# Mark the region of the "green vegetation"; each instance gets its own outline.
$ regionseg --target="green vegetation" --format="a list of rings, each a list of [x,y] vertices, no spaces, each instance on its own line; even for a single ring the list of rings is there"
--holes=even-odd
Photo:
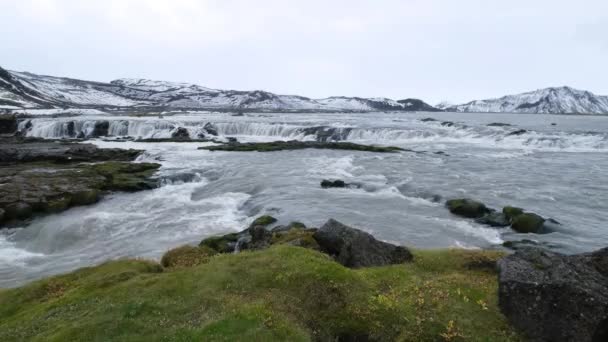
[[[259,226],[259,225],[263,226],[267,226],[276,222],[277,222],[277,219],[269,215],[263,215],[254,220],[251,226]]]
[[[379,146],[363,145],[345,142],[326,142],[304,141],[276,141],[274,142],[248,143],[228,143],[222,145],[199,147],[199,149],[214,151],[226,151],[249,152],[253,151],[264,152],[270,152],[286,150],[294,150],[311,148],[316,149],[354,150],[357,151],[376,152],[381,153],[392,153],[406,150],[398,147],[388,146]]]
[[[413,263],[354,270],[343,267],[324,254],[308,249],[282,245],[277,245],[265,250],[210,256],[207,261],[192,267],[175,267],[164,269],[158,264],[140,260],[115,261],[36,282],[20,288],[0,291],[0,341],[7,341],[326,341],[362,337],[383,341],[518,341],[517,337],[498,310],[496,273],[489,267],[501,254],[497,252],[450,250],[416,252]]]

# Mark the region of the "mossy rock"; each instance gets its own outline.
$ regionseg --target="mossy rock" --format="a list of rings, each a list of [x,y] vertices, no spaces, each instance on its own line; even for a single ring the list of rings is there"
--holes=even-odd
[[[270,243],[272,245],[279,244],[277,245],[283,244],[295,246],[317,250],[320,250],[320,246],[314,238],[313,236],[316,230],[317,229],[309,229],[293,228],[286,231],[273,232]]]
[[[109,182],[104,185],[104,190],[117,191],[125,191],[130,192],[156,188],[157,182],[151,179],[152,176],[161,165],[153,163],[138,163],[116,162],[105,162],[89,166],[93,171],[105,177]]]
[[[288,223],[288,227],[298,229],[305,229],[306,227],[306,225],[304,223],[296,221],[295,221]]]
[[[516,217],[524,213],[523,209],[517,207],[507,206],[503,208],[503,213],[507,218],[507,219],[511,221]]]
[[[66,194],[67,195],[60,196],[52,199],[48,199],[46,203],[46,211],[51,213],[55,213],[63,211],[69,208],[71,204],[72,199],[71,196]]]
[[[250,225],[251,227],[258,226],[267,226],[277,222],[277,219],[269,215],[263,215],[254,220],[252,224]]]
[[[165,253],[161,260],[161,265],[166,268],[185,267],[193,267],[208,262],[210,257],[218,253],[216,251],[206,246],[195,247],[195,246],[187,245],[175,248]]]
[[[71,194],[71,206],[86,205],[92,204],[97,202],[100,198],[100,194],[99,190],[95,189],[84,189],[86,190],[79,191]]]
[[[328,142],[306,141],[279,141],[271,142],[249,143],[229,143],[220,145],[199,147],[199,149],[213,151],[225,151],[248,152],[254,151],[261,152],[270,152],[286,150],[295,150],[312,148],[317,149],[351,150],[358,151],[384,153],[393,153],[403,151],[407,151],[401,148],[392,146],[378,146],[366,145],[344,142]]]
[[[545,220],[544,218],[536,214],[532,213],[524,213],[519,215],[512,221],[511,228],[516,231],[520,233],[542,233]]]
[[[212,249],[219,253],[230,253],[234,251],[237,242],[240,236],[236,233],[227,234],[222,236],[213,236],[205,239],[198,245],[201,247],[207,247]]]
[[[450,211],[452,213],[459,216],[470,218],[479,218],[491,212],[483,203],[469,199],[454,199],[446,201],[446,205]]]

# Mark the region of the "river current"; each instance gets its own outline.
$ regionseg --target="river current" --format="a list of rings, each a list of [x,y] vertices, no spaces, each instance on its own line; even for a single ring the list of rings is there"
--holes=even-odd
[[[0,287],[12,287],[39,278],[122,257],[158,258],[168,249],[184,244],[195,244],[207,236],[242,230],[258,215],[271,214],[281,222],[300,221],[310,226],[320,226],[330,217],[369,232],[378,238],[416,248],[497,248],[505,241],[531,239],[559,252],[570,253],[589,251],[608,245],[608,117],[510,114],[417,113],[319,114],[249,114],[242,116],[208,113],[187,113],[163,118],[112,116],[31,119],[26,135],[57,139],[75,134],[90,135],[97,120],[110,121],[108,133],[114,137],[151,138],[169,137],[179,127],[186,128],[192,137],[207,132],[204,127],[210,123],[220,139],[233,137],[241,141],[310,140],[329,139],[367,144],[398,146],[426,153],[405,152],[392,154],[327,150],[302,150],[265,153],[253,152],[211,152],[196,148],[210,143],[147,143],[94,138],[90,141],[102,147],[136,148],[146,150],[137,161],[162,163],[158,176],[163,180],[161,188],[132,194],[114,193],[95,204],[36,219],[24,227],[0,230]],[[499,209],[507,205],[518,206],[560,222],[550,234],[518,234],[507,228],[492,228],[449,214],[442,201],[458,197],[473,198]],[[359,184],[360,188],[322,189],[319,184],[324,179],[338,179]],[[511,125],[487,126],[493,122]]]

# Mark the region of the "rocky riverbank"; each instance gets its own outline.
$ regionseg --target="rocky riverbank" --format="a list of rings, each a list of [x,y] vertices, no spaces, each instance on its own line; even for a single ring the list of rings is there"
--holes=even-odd
[[[8,135],[0,137],[0,227],[19,223],[38,215],[60,212],[74,206],[93,204],[107,193],[113,191],[137,191],[156,187],[158,182],[151,177],[160,165],[151,163],[131,163],[142,152],[137,150],[101,149],[91,144],[16,137]]]

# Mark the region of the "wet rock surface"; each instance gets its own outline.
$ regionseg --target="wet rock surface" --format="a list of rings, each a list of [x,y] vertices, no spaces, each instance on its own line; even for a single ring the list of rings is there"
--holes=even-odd
[[[80,144],[72,142],[59,142],[36,139],[25,139],[12,137],[0,139],[0,226],[19,223],[36,215],[59,212],[74,206],[94,204],[106,193],[112,191],[137,191],[157,187],[157,181],[151,178],[160,165],[147,163],[129,163],[141,153],[135,150],[102,149],[90,144]]]
[[[595,252],[569,256],[529,247],[521,249],[499,261],[499,303],[501,310],[514,326],[521,331],[532,341],[556,341],[599,342],[608,340],[608,247]]]
[[[328,142],[306,141],[300,141],[295,140],[291,141],[281,141],[258,143],[230,143],[214,146],[199,147],[199,149],[213,151],[224,151],[247,152],[255,151],[260,152],[270,152],[286,150],[291,150],[306,149],[310,148],[315,149],[324,149],[347,150],[386,153],[393,153],[407,150],[396,147],[388,146],[375,146],[341,142]]]
[[[406,248],[402,246],[397,246],[375,239],[372,235],[362,231],[345,225],[335,220],[330,219],[313,236],[321,248],[322,251],[332,256],[341,264],[347,267],[354,268],[376,266],[382,266],[407,262],[413,259],[411,252]]]
[[[17,123],[17,119],[15,115],[11,114],[0,114],[0,134],[12,134],[16,132],[18,127]]]

